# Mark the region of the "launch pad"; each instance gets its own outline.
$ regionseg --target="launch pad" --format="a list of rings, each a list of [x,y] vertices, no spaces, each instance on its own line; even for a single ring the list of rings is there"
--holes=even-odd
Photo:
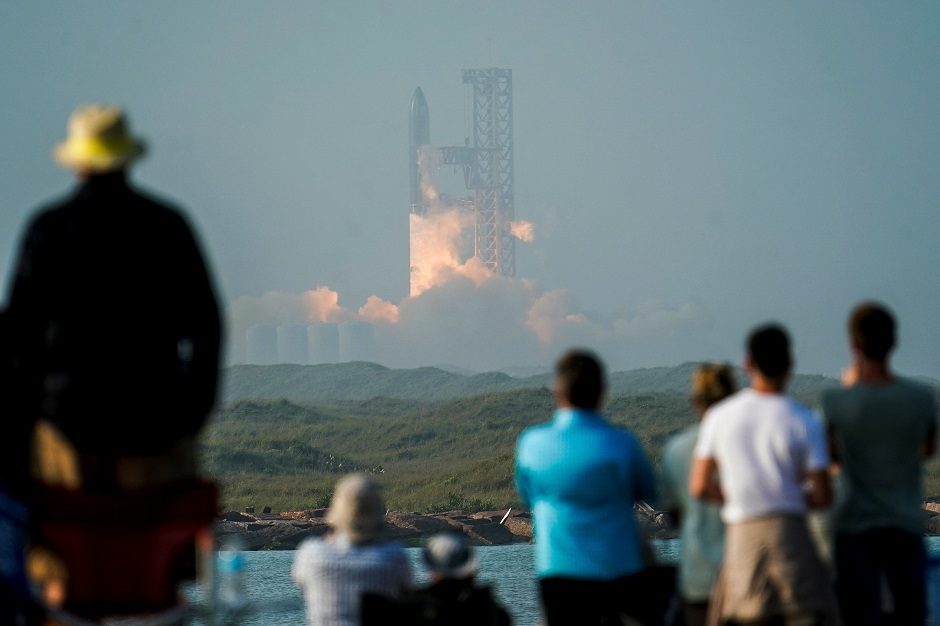
[[[512,74],[510,69],[487,68],[463,70],[462,77],[472,94],[472,132],[463,146],[430,146],[430,111],[421,87],[416,88],[411,101],[409,124],[409,141],[411,214],[425,216],[437,200],[436,193],[425,184],[423,178],[427,164],[421,155],[429,149],[437,151],[440,165],[452,165],[462,170],[466,189],[473,192],[471,206],[474,224],[473,254],[486,269],[495,274],[515,276],[515,239],[511,230],[514,213]],[[412,245],[411,272],[411,294],[416,296],[414,245]]]

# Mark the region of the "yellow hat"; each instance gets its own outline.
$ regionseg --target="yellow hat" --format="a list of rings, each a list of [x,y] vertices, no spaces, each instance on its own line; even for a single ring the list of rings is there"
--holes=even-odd
[[[146,149],[144,142],[129,135],[124,112],[116,106],[94,104],[80,107],[74,111],[69,120],[68,129],[68,136],[65,141],[57,145],[53,152],[54,160],[65,168],[80,172],[101,173],[122,169],[132,161],[142,156]]]

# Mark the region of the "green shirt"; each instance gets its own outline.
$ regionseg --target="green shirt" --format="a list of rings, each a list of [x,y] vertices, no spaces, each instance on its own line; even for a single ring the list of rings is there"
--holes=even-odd
[[[935,397],[930,389],[902,378],[883,385],[856,385],[850,388],[829,390],[822,395],[822,410],[842,468],[841,480],[844,494],[835,516],[835,533],[860,533],[872,528],[897,528],[920,534],[924,531],[925,515],[921,509],[923,460],[921,450],[925,441],[934,432],[937,417]]]
[[[680,524],[681,554],[679,572],[681,597],[686,601],[700,602],[709,600],[712,586],[721,564],[724,546],[724,525],[720,517],[720,505],[702,502],[689,495],[689,476],[693,453],[699,430],[699,424],[695,424],[678,433],[667,443],[663,453],[662,465],[663,495],[663,508],[681,512]]]

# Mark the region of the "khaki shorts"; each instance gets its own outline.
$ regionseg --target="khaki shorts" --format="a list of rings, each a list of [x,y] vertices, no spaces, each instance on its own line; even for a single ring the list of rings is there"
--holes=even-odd
[[[818,556],[803,515],[774,515],[726,525],[724,561],[713,594],[708,623],[716,626],[728,620],[747,622],[782,616],[788,624],[837,624],[837,614],[828,571]]]

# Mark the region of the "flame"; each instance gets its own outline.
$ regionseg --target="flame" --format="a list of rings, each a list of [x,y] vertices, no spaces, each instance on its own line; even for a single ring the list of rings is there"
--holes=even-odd
[[[510,234],[518,240],[528,243],[534,241],[534,224],[525,220],[515,220],[509,222]]]
[[[472,229],[474,216],[457,208],[432,209],[425,215],[410,214],[411,297],[415,297],[431,288],[444,284],[456,276],[465,276],[478,285],[494,274],[475,256],[463,262],[460,254],[463,241]]]

